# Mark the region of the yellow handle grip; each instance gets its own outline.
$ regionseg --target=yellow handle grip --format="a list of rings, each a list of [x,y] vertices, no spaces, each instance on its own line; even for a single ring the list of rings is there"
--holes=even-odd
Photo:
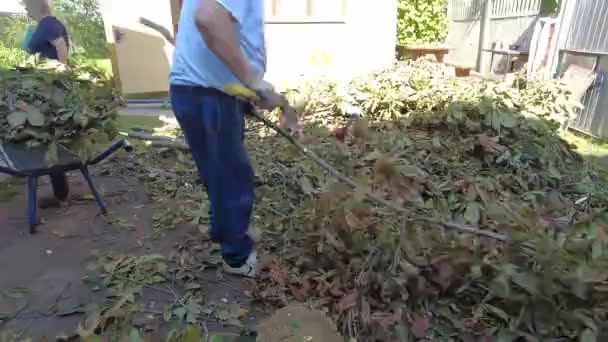
[[[240,84],[228,84],[224,86],[223,91],[232,96],[244,97],[245,98],[253,99],[257,98],[257,94],[255,92],[248,88]]]

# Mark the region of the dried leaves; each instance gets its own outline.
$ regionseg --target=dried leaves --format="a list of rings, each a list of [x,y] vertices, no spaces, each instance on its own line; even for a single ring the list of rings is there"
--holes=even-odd
[[[24,144],[29,147],[43,146],[48,147],[47,160],[51,165],[57,161],[57,144],[64,146],[85,160],[92,151],[94,142],[107,140],[117,133],[113,123],[117,115],[114,91],[110,83],[99,77],[98,73],[86,67],[78,67],[71,71],[67,70],[55,61],[42,64],[34,64],[18,70],[0,70],[0,139],[5,142]]]
[[[291,301],[305,301],[330,313],[344,334],[367,340],[506,340],[520,336],[532,340],[600,336],[607,318],[608,245],[606,237],[608,190],[555,133],[552,124],[539,117],[530,118],[519,91],[494,82],[472,82],[444,79],[440,66],[417,62],[399,65],[390,70],[342,85],[315,84],[302,124],[310,148],[368,190],[389,202],[409,209],[412,216],[474,225],[507,234],[511,242],[503,243],[442,230],[440,226],[417,222],[367,202],[360,194],[340,185],[309,161],[294,154],[284,142],[250,121],[247,141],[257,173],[257,205],[253,225],[264,230],[259,252],[270,256],[261,264],[256,288],[251,291],[253,297],[268,305],[286,305]],[[345,118],[347,102],[363,109],[365,123]],[[196,267],[197,261],[189,258],[185,268]]]

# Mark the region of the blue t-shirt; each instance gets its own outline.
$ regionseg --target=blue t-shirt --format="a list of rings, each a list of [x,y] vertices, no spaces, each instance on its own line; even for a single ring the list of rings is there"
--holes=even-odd
[[[42,19],[39,23],[29,42],[29,47],[30,53],[35,54],[39,53],[42,58],[58,60],[58,54],[55,46],[51,43],[61,37],[63,37],[67,45],[69,42],[67,30],[65,26],[56,18],[52,16],[49,16]]]
[[[175,85],[201,86],[215,88],[221,90],[226,84],[235,83],[240,83],[237,78],[230,70],[206,45],[204,40],[195,23],[195,16],[200,0],[184,0],[178,25],[179,29],[176,39],[176,47],[174,53],[172,70],[170,76],[170,84]],[[242,50],[254,71],[262,75],[266,70],[266,58],[264,34],[264,15],[263,0],[216,0],[233,16],[239,37]]]

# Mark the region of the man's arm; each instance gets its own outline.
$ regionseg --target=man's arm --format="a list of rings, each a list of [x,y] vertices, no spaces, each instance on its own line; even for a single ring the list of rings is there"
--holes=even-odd
[[[237,32],[235,29],[234,19],[230,12],[215,0],[200,0],[199,7],[196,14],[195,19],[196,24],[210,50],[216,54],[245,86],[254,89],[258,80],[259,76],[254,73],[241,49]]]
[[[56,49],[58,57],[59,62],[64,63],[62,64],[67,64],[68,60],[68,49],[67,44],[64,38],[60,37],[50,42]]]

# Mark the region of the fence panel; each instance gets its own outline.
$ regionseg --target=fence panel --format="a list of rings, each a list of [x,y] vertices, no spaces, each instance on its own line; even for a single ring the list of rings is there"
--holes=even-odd
[[[482,0],[451,0],[449,6],[450,20],[460,21],[467,20],[473,20],[478,19],[481,7]]]
[[[529,16],[533,16],[539,14],[541,4],[541,0],[493,0],[492,11],[492,18],[505,18],[512,17]]]
[[[597,75],[594,82],[581,101],[585,107],[578,116],[571,124],[573,128],[595,136],[608,137],[608,6],[608,0],[570,0],[575,2],[570,25],[564,28],[567,39],[564,47],[561,52],[562,57],[567,54],[588,56],[596,59],[597,63],[595,71]]]
[[[571,27],[567,42],[567,49],[572,50],[577,50],[589,52],[601,52],[608,53],[608,1],[604,0],[579,0],[576,5],[573,23]]]
[[[483,6],[486,0],[449,0],[449,21],[448,36],[446,43],[453,48],[447,56],[447,61],[454,64],[470,66],[476,66],[479,48],[488,49],[492,46],[479,47],[482,14]],[[540,12],[541,0],[491,0],[491,5],[489,42],[500,40],[508,44],[518,44],[523,50],[528,48],[534,26]],[[489,59],[482,68],[485,70],[489,70]]]

